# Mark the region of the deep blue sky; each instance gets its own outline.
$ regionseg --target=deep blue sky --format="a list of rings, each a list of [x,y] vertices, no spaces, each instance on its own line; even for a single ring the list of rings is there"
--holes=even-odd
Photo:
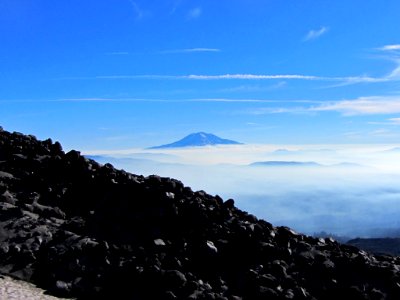
[[[90,149],[114,149],[151,146],[170,142],[192,132],[204,131],[248,143],[325,144],[336,143],[397,143],[400,138],[400,2],[396,0],[333,1],[202,0],[116,0],[55,1],[51,0],[0,0],[0,123],[5,129],[35,134],[40,138],[51,137],[61,141],[67,148]]]

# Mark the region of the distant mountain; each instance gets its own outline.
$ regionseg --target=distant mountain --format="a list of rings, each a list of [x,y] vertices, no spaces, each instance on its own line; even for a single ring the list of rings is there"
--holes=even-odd
[[[321,166],[321,165],[315,162],[307,162],[289,161],[263,161],[259,162],[255,162],[249,165],[252,166],[260,166],[279,167],[297,167],[295,166],[304,167],[316,167]]]
[[[197,133],[193,133],[187,136],[182,139],[172,143],[159,146],[151,147],[148,149],[161,149],[170,148],[191,147],[197,146],[220,145],[228,145],[241,144],[241,143],[228,139],[224,139],[209,133],[199,132]]]

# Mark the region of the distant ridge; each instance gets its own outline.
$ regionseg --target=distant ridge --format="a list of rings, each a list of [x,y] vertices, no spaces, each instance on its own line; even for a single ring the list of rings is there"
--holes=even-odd
[[[172,143],[148,148],[149,149],[160,149],[171,148],[192,147],[198,146],[221,145],[226,145],[243,144],[236,141],[221,138],[213,134],[202,132],[197,133],[193,133],[188,135],[182,139]]]

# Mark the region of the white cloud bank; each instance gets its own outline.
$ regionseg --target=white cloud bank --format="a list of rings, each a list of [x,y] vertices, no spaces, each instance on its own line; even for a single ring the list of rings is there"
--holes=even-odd
[[[156,174],[179,179],[195,190],[203,190],[212,194],[218,194],[225,199],[234,198],[237,206],[271,222],[275,225],[284,225],[292,227],[298,231],[309,233],[323,231],[354,236],[361,235],[369,235],[376,232],[376,228],[399,228],[398,216],[400,212],[400,191],[398,184],[400,177],[397,145],[376,146],[354,145],[235,145],[216,147],[202,147],[162,150],[139,150],[107,154],[120,158],[107,158],[117,167],[144,175]],[[248,165],[256,161],[299,161],[306,162],[313,161],[326,166],[306,167],[257,167]],[[366,164],[371,167],[362,167],[357,164]],[[343,162],[348,164],[331,166]],[[91,154],[102,154],[98,152]]]

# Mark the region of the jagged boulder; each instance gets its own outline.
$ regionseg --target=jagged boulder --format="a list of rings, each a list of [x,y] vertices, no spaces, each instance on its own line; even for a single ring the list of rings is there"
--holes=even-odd
[[[51,140],[39,141],[33,136],[0,130],[0,272],[37,284],[53,294],[82,299],[276,299],[400,299],[400,259],[392,256],[374,256],[349,245],[343,245],[330,238],[314,238],[299,234],[286,227],[278,227],[236,208],[232,199],[224,201],[218,196],[212,196],[203,191],[193,191],[178,180],[156,176],[143,177],[114,169],[111,164],[101,165],[75,151],[64,153],[60,144]]]

